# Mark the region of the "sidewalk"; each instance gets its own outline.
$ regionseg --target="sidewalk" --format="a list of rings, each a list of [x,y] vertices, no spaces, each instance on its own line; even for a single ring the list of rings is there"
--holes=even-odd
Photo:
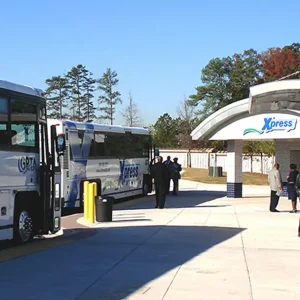
[[[226,199],[225,186],[206,185],[182,180],[180,184],[180,196],[168,196],[165,209],[154,209],[154,196],[149,196],[148,202],[134,201],[136,204],[114,209],[114,222],[92,226],[99,232],[83,239],[0,264],[0,279],[1,299],[56,299],[73,300],[114,299],[189,300],[234,299],[245,300],[251,299],[260,300],[300,300],[300,290],[299,257],[300,240],[297,236],[299,214],[289,214],[290,204],[286,198],[281,199],[279,209],[285,211],[276,215],[268,212],[269,194],[268,187],[245,187],[245,194],[253,198],[233,199]],[[87,225],[83,219],[79,219],[80,229]],[[259,199],[250,195],[261,195]]]

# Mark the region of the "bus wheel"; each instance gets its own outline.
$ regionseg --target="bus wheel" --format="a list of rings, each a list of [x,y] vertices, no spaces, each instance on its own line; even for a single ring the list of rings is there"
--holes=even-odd
[[[146,180],[144,180],[143,185],[143,196],[147,196],[150,191],[150,187],[148,185]]]
[[[14,238],[17,243],[26,243],[33,239],[33,222],[31,217],[29,213],[26,209],[20,209],[16,211],[15,219],[14,234]]]

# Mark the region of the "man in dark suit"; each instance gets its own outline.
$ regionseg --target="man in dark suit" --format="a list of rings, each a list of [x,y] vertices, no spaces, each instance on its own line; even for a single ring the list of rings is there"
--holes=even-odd
[[[156,208],[160,207],[160,209],[164,208],[165,200],[166,200],[167,188],[169,178],[167,166],[162,163],[164,159],[160,156],[158,156],[157,159],[157,163],[154,164],[151,169],[151,174],[152,178],[154,178],[155,189],[156,199]]]
[[[174,159],[174,164],[173,162],[174,167],[173,184],[173,195],[177,195],[178,194],[179,184],[179,179],[181,179],[181,177],[180,172],[182,171],[182,167],[181,166],[178,162],[178,158],[176,156]]]

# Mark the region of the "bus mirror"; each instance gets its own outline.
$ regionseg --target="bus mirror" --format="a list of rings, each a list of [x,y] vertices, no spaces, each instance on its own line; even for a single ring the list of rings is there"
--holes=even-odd
[[[57,138],[57,150],[59,154],[64,152],[66,149],[65,135],[58,135]]]
[[[158,148],[155,148],[154,151],[154,156],[159,156],[160,153]]]

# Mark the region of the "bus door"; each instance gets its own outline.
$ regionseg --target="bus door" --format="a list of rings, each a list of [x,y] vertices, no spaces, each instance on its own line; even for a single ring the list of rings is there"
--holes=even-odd
[[[49,229],[53,234],[61,229],[61,212],[62,206],[61,199],[61,170],[59,156],[62,155],[65,150],[66,145],[65,144],[65,139],[64,135],[57,136],[56,125],[51,125],[51,161],[51,176],[50,180],[51,184],[51,211],[50,216],[51,216],[50,220],[53,221],[49,224],[51,229]]]
[[[51,192],[50,179],[51,175],[49,154],[47,130],[47,125],[42,122],[39,126],[40,150],[40,174],[39,178],[40,190],[40,194],[41,200],[43,204],[43,213],[41,216],[43,224],[43,233],[48,233],[50,229],[49,229],[51,221],[50,220],[51,203],[50,190]]]

